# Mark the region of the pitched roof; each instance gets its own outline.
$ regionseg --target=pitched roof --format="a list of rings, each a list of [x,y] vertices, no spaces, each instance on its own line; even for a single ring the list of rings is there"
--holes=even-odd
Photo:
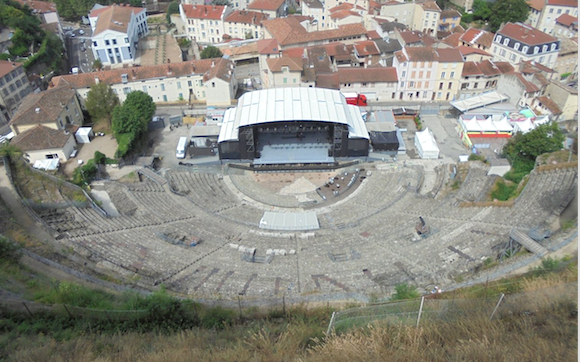
[[[437,54],[433,48],[429,47],[408,47],[403,49],[406,54],[408,59],[413,62],[434,61],[438,60]]]
[[[220,49],[224,55],[235,56],[245,54],[256,54],[257,52],[257,42],[253,42],[249,43],[243,43],[239,46],[225,47],[220,48]]]
[[[542,97],[538,97],[538,102],[539,100],[542,104],[544,106],[554,115],[558,115],[563,113],[559,106],[550,98],[546,96],[540,96]]]
[[[302,58],[295,58],[283,56],[279,58],[270,58],[266,60],[269,68],[271,72],[281,72],[283,67],[288,67],[290,71],[302,71],[303,65]]]
[[[261,39],[257,41],[258,53],[261,54],[277,54],[280,50],[277,42],[276,39],[272,38],[273,39]]]
[[[447,10],[443,10],[440,17],[441,19],[446,18],[461,17],[461,13],[458,11],[454,9],[445,9]]]
[[[488,32],[484,30],[474,28],[470,28],[462,34],[459,40],[473,45],[475,44],[480,45],[487,47],[491,47],[493,40],[495,34]]]
[[[366,34],[368,39],[381,39],[381,38],[376,30],[372,30],[374,31],[370,31]]]
[[[546,0],[528,0],[528,6],[538,11],[542,11],[545,5]]]
[[[87,73],[81,73],[74,75],[57,76],[52,79],[52,83],[57,87],[61,84],[68,84],[75,88],[87,88],[96,83],[95,77],[99,82],[103,82],[109,84],[117,84],[122,83],[122,75],[126,74],[129,82],[160,78],[164,78],[168,76],[184,76],[197,74],[198,75],[204,74],[211,69],[212,61],[215,62],[222,58],[206,59],[177,63],[123,68]]]
[[[454,47],[458,46],[459,42],[459,40],[462,34],[460,33],[453,33],[449,35],[441,40],[444,43],[453,47]]]
[[[304,3],[307,7],[314,8],[323,9],[323,5],[320,0],[303,0],[302,3]]]
[[[529,45],[538,45],[553,42],[557,40],[556,38],[529,26],[524,24],[518,23],[512,23],[510,22],[506,24],[496,33],[501,35],[506,36],[522,43]]]
[[[31,9],[36,10],[36,13],[40,13],[40,14],[52,12],[56,12],[57,11],[56,6],[53,2],[45,1],[40,1],[22,0],[18,0],[16,1],[23,5],[28,5]]]
[[[465,62],[463,67],[462,76],[470,76],[475,75],[492,76],[502,74],[512,73],[514,70],[513,66],[507,62],[494,62],[490,60],[486,60],[479,62]]]
[[[62,111],[62,109],[76,94],[75,90],[67,86],[59,86],[61,87],[52,88],[39,93],[31,93],[24,98],[16,113],[10,122],[10,124],[20,125],[46,123],[50,123],[55,122]]]
[[[255,0],[248,4],[247,9],[264,10],[272,10],[270,11],[276,10],[282,6],[284,4],[285,0]]]
[[[5,75],[22,66],[22,63],[9,61],[5,60],[0,60],[0,77],[4,77]]]
[[[529,81],[525,79],[521,73],[515,72],[517,73],[513,73],[513,74],[525,88],[526,93],[538,92],[540,90],[536,85]]]
[[[333,73],[316,74],[316,87],[322,88],[333,89],[340,89],[340,85],[339,81],[338,74],[337,72]]]
[[[408,29],[406,28],[408,27],[404,24],[396,22],[384,21],[383,21],[379,23],[379,25],[383,31],[384,32],[390,32],[394,30],[396,28],[402,30]]]
[[[185,14],[186,18],[205,19],[220,20],[226,9],[226,6],[216,5],[196,5],[182,4],[183,10]]]
[[[472,76],[477,75],[483,75],[482,71],[479,67],[477,62],[469,61],[465,62],[462,71],[462,77]]]
[[[463,56],[466,56],[472,54],[478,54],[491,57],[491,54],[490,54],[486,52],[481,49],[473,47],[465,46],[459,46],[457,48]]]
[[[299,44],[313,41],[330,40],[344,37],[359,36],[365,35],[367,31],[362,24],[350,24],[342,25],[337,29],[320,31],[308,32],[300,23],[298,17],[288,17],[286,18],[278,18],[264,21],[263,24],[270,34],[277,40],[278,44],[283,45]]]
[[[576,26],[578,22],[578,18],[576,17],[574,17],[568,14],[562,14],[561,16],[556,19],[556,23],[558,23],[569,27],[570,26],[575,23],[576,23]]]
[[[442,48],[435,50],[439,62],[463,62],[463,57],[461,53],[458,49],[448,48]]]
[[[348,17],[351,16],[361,17],[361,15],[353,11],[341,9],[333,12],[331,12],[330,17],[334,19],[343,19]]]
[[[239,10],[235,10],[224,19],[226,22],[247,24],[254,25],[259,25],[265,20],[269,18],[269,14],[259,12],[251,11]]]
[[[358,54],[358,55],[362,56],[371,55],[379,55],[380,53],[379,49],[374,41],[363,41],[361,42],[357,42],[354,46]]]
[[[416,1],[417,5],[418,3],[424,10],[428,11],[432,11],[441,12],[441,8],[439,7],[435,1],[432,1],[429,0],[425,1],[420,1],[422,2]]]
[[[520,63],[520,71],[524,74],[533,74],[541,72],[551,73],[555,73],[556,71],[541,64],[534,61],[524,61]]]
[[[286,49],[282,51],[282,55],[285,56],[295,58],[302,58],[302,57],[304,53],[304,47],[296,47],[292,48]]]
[[[146,9],[141,8],[126,6],[113,5],[95,10],[91,12],[91,16],[96,16],[92,14],[97,14],[98,17],[95,29],[93,35],[96,35],[106,30],[111,30],[126,33],[132,14],[137,14]]]
[[[438,42],[438,40],[434,38],[429,35],[416,30],[406,30],[404,31],[400,31],[399,34],[404,43],[407,44],[421,43],[426,46],[430,46]]]
[[[23,151],[28,151],[63,148],[71,136],[73,138],[72,134],[66,134],[61,130],[50,128],[39,124],[34,127],[23,132],[15,136],[10,142],[10,144],[18,147]]]
[[[548,5],[559,6],[565,6],[574,7],[578,7],[578,0],[547,0]]]
[[[204,74],[203,81],[205,82],[212,79],[217,78],[221,79],[229,83],[231,80],[233,74],[233,70],[234,66],[232,61],[226,58],[220,58],[217,61],[213,60],[210,69]]]
[[[355,68],[339,68],[337,69],[339,83],[359,83],[394,82],[398,82],[398,78],[396,68],[392,67],[382,67],[362,68],[359,67]]]

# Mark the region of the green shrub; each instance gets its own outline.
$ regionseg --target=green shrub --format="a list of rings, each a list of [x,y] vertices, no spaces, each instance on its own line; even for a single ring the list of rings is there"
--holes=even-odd
[[[474,15],[472,14],[465,14],[461,17],[461,21],[467,23],[467,24],[472,23],[474,19]]]
[[[205,328],[222,329],[233,324],[235,317],[235,312],[231,310],[220,307],[222,306],[217,306],[206,311],[204,315],[201,320],[201,325]]]
[[[484,156],[477,154],[471,153],[468,158],[469,161],[476,161],[487,162],[486,158]]]
[[[94,159],[90,159],[85,165],[77,167],[73,172],[73,178],[72,182],[77,185],[81,186],[89,183],[93,180],[96,175],[98,171],[98,167],[95,163]]]
[[[116,137],[118,144],[118,148],[115,155],[116,158],[120,158],[126,155],[131,148],[133,143],[135,139],[135,135],[132,133],[121,133],[116,135]]]
[[[62,281],[49,290],[44,292],[40,292],[36,293],[35,298],[38,302],[49,304],[65,304],[79,307],[83,307],[103,309],[113,309],[110,296],[107,294],[98,290],[91,289],[81,285],[72,282]]]
[[[407,283],[400,283],[395,286],[395,293],[391,298],[391,300],[395,300],[414,299],[419,297],[420,295],[418,291],[417,292],[416,287],[408,285]]]
[[[20,247],[19,245],[4,237],[0,237],[0,260],[4,261],[13,262],[17,260],[18,254]]]
[[[97,150],[94,154],[94,157],[95,163],[100,165],[105,164],[107,158],[106,155],[98,151]]]
[[[496,199],[502,201],[506,201],[510,199],[515,193],[517,189],[517,184],[507,184],[501,179],[496,182],[496,184],[491,194],[492,199]]]

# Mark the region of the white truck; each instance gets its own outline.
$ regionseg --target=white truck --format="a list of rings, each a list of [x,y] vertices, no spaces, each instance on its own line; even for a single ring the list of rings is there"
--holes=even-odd
[[[188,138],[186,137],[180,137],[176,150],[176,157],[179,159],[184,159],[186,155],[188,144]]]

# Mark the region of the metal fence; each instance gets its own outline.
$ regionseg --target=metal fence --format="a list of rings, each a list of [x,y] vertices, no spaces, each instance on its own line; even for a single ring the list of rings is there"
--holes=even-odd
[[[364,327],[371,323],[377,322],[397,324],[414,325],[418,326],[422,323],[426,323],[430,321],[452,321],[462,317],[468,317],[478,315],[492,318],[508,314],[513,314],[523,310],[528,311],[533,311],[549,303],[553,303],[553,296],[556,295],[573,300],[577,300],[578,283],[570,283],[533,291],[506,295],[502,293],[499,297],[489,298],[438,299],[436,294],[418,299],[372,304],[362,307],[346,309],[332,314],[327,333],[340,332],[353,327]]]

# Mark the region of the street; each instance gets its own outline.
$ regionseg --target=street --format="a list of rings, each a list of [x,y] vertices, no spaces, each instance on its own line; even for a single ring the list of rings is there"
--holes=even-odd
[[[93,68],[93,63],[94,59],[91,48],[92,47],[91,38],[91,34],[92,34],[90,26],[81,26],[81,28],[76,27],[71,22],[70,26],[65,26],[65,29],[71,29],[65,31],[65,45],[67,49],[69,64],[69,71],[70,73],[73,67],[79,67],[79,72],[84,73],[91,72]]]

